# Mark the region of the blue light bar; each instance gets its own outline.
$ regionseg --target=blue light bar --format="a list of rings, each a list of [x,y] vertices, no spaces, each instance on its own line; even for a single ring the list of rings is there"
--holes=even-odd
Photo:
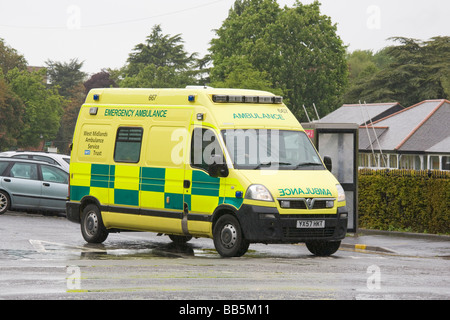
[[[212,95],[212,98],[213,102],[218,103],[244,103],[265,104],[281,104],[283,99],[281,96],[244,96],[224,95]]]

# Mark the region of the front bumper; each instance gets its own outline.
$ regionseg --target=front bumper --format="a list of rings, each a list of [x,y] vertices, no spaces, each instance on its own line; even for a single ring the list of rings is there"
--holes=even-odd
[[[314,240],[338,241],[343,239],[347,231],[347,221],[348,213],[346,207],[338,207],[336,214],[279,214],[277,208],[271,207],[265,207],[245,204],[237,211],[237,216],[240,222],[245,238],[251,242],[256,243],[296,243]],[[326,225],[322,228],[297,228],[297,220],[324,220]]]

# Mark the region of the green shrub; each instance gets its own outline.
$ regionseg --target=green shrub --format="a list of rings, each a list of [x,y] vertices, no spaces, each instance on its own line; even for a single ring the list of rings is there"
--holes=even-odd
[[[359,174],[358,214],[359,227],[368,229],[391,230],[399,230],[423,233],[450,234],[450,172],[442,171],[387,170],[380,170],[360,169]]]

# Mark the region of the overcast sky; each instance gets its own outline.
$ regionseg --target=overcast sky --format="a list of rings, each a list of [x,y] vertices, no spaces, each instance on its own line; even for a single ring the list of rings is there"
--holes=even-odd
[[[163,33],[172,35],[181,34],[188,52],[198,52],[202,56],[207,53],[210,41],[215,35],[213,30],[219,28],[235,0],[71,0],[0,0],[0,38],[24,55],[29,64],[35,66],[44,66],[47,59],[66,62],[75,57],[84,62],[83,71],[90,73],[100,72],[102,68],[120,68],[125,64],[129,54],[137,43],[143,43],[154,25],[161,24]],[[351,51],[358,49],[370,49],[376,51],[390,44],[386,39],[395,36],[402,36],[425,40],[435,36],[450,36],[449,16],[450,8],[450,0],[322,0],[321,12],[331,17],[332,22],[337,24],[338,34]],[[280,6],[292,7],[296,0],[277,0]],[[311,0],[301,2],[311,4]]]

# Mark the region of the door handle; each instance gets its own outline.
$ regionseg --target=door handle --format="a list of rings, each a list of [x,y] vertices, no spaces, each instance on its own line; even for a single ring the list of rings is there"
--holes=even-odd
[[[43,183],[43,186],[48,187],[50,186],[50,183]]]
[[[7,182],[11,182],[11,179],[9,179],[5,178],[4,181]]]
[[[190,186],[190,180],[184,180],[183,183],[184,188],[189,188]]]

